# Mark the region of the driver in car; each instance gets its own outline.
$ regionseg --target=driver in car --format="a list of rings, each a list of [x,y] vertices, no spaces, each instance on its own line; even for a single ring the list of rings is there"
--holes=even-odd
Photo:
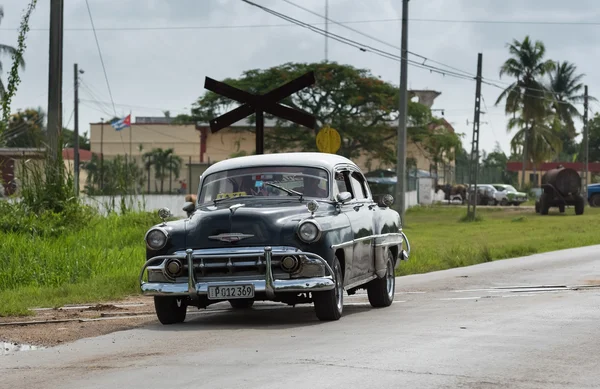
[[[320,180],[317,178],[306,176],[303,178],[304,182],[303,195],[310,197],[318,197],[323,198],[327,196],[327,190],[319,187]]]

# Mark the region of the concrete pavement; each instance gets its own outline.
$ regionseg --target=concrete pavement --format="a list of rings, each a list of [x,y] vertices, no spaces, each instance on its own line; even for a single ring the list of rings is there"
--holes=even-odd
[[[211,312],[190,316],[183,325],[163,326],[157,323],[141,329],[124,331],[43,350],[22,352],[0,358],[0,388],[253,388],[276,387],[297,388],[545,388],[600,388],[600,288],[592,287],[600,284],[600,245],[488,263],[465,268],[398,278],[395,302],[390,308],[371,309],[364,294],[346,297],[345,315],[337,322],[322,323],[316,320],[311,306],[288,307],[281,305],[259,304],[250,312],[230,312],[227,304],[217,304]]]

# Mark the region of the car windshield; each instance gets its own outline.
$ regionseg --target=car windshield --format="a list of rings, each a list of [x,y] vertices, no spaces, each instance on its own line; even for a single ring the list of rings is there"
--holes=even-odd
[[[244,196],[267,196],[271,197],[296,196],[302,195],[306,197],[329,198],[329,184],[328,173],[324,169],[299,166],[274,166],[264,167],[258,166],[254,167],[235,169],[214,173],[205,177],[199,192],[198,203],[202,204],[222,199]]]

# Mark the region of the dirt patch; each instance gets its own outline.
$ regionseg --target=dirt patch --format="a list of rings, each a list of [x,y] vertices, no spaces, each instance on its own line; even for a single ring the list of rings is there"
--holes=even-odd
[[[152,297],[134,296],[119,301],[102,304],[91,304],[71,305],[58,308],[52,308],[34,309],[35,315],[24,317],[6,317],[0,318],[0,341],[38,346],[49,347],[83,338],[98,336],[114,332],[143,326],[157,321],[154,310]]]

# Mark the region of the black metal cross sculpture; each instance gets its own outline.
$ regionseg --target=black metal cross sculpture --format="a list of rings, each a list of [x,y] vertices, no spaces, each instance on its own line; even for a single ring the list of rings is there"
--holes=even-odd
[[[256,114],[256,154],[264,154],[264,111],[271,114],[309,128],[314,129],[316,125],[315,117],[305,112],[281,105],[279,101],[306,87],[315,84],[315,73],[311,71],[263,95],[255,95],[210,78],[206,76],[204,88],[213,92],[241,103],[242,105],[210,121],[211,133],[215,133],[221,129],[225,128],[254,113]]]

